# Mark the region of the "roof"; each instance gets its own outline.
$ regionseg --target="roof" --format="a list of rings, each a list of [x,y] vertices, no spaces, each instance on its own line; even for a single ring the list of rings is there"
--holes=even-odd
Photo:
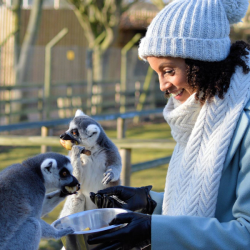
[[[154,4],[142,2],[138,2],[138,3],[133,4],[129,9],[122,14],[120,22],[120,28],[123,29],[142,29],[142,30],[146,29],[152,20],[156,15],[159,11],[159,10]]]

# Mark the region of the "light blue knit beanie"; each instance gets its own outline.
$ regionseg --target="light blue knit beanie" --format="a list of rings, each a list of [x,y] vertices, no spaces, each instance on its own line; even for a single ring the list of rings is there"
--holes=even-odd
[[[139,47],[139,56],[146,61],[146,56],[157,56],[155,57],[166,56],[177,57],[194,59],[204,61],[220,61],[225,59],[229,54],[231,42],[229,37],[230,31],[230,24],[240,22],[245,15],[248,7],[248,0],[175,0],[160,11],[152,21],[147,30],[145,37],[141,39]]]

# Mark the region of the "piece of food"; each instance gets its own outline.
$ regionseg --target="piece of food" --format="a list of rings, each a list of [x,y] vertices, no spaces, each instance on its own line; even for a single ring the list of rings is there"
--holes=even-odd
[[[84,149],[83,149],[81,153],[84,154],[88,155],[89,157],[91,155],[91,151]]]
[[[70,150],[71,150],[74,144],[76,145],[79,143],[77,141],[67,140],[60,139],[60,143],[65,149]]]
[[[70,150],[72,149],[73,145],[78,145],[78,142],[73,140],[66,140],[60,139],[60,143],[65,149]],[[81,153],[84,154],[88,155],[89,156],[91,155],[91,151],[87,150],[84,148]]]
[[[87,231],[92,230],[88,227],[83,230],[83,231]]]
[[[72,187],[68,186],[65,186],[65,190],[69,193],[75,194],[73,193],[75,193],[80,189],[80,185],[77,185]]]

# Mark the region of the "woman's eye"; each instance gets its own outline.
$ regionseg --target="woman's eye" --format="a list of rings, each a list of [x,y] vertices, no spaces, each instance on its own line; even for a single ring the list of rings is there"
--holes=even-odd
[[[165,70],[164,72],[164,76],[166,74],[173,74],[174,70]]]

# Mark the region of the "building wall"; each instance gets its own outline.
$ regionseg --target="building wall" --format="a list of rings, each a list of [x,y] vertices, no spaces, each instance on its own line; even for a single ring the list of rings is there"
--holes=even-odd
[[[84,35],[83,30],[78,21],[74,13],[71,9],[61,9],[57,10],[53,9],[43,9],[41,21],[39,29],[38,37],[36,43],[36,45],[40,46],[44,46],[64,28],[68,28],[68,32],[64,38],[56,46],[70,46],[74,45],[81,46],[87,46],[87,41]],[[22,9],[21,26],[21,43],[22,43],[29,19],[30,13],[31,10],[27,9]]]
[[[43,9],[38,35],[35,46],[31,48],[33,56],[29,62],[27,73],[24,80],[27,83],[35,84],[44,82],[45,61],[45,47],[64,27],[68,28],[68,33],[52,48],[52,83],[69,82],[75,82],[87,80],[86,58],[87,52],[87,41],[84,35],[84,32],[77,19],[72,9]],[[120,80],[121,54],[120,49],[137,33],[141,31],[135,30],[120,30],[117,40],[103,55],[103,80],[107,81]],[[138,60],[137,51],[137,47],[128,52],[127,80],[129,84],[134,86],[135,78],[144,78],[147,71],[148,65]],[[5,85],[10,84],[14,84],[14,39],[8,41],[9,50],[8,55],[8,71],[0,65],[1,71],[5,71],[5,76],[1,73],[2,79],[0,84]],[[20,36],[20,43],[21,45],[27,28],[31,9],[22,9],[21,15]],[[0,20],[0,25],[6,28],[5,22]],[[5,64],[7,64],[6,58]]]
[[[15,83],[14,60],[14,36],[11,36],[0,48],[0,86],[3,85],[12,85]],[[10,10],[3,5],[0,5],[0,44],[2,44],[11,33],[14,32],[15,28],[14,23],[14,17],[11,10]]]

